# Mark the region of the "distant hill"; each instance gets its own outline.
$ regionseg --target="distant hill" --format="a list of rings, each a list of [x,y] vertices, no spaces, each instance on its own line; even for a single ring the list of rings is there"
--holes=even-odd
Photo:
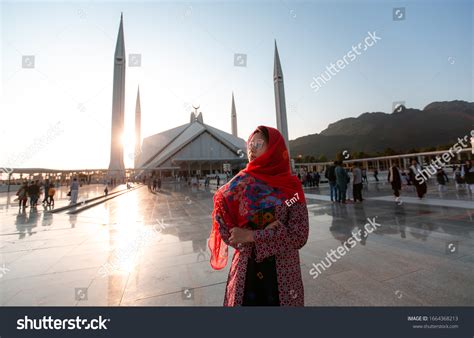
[[[385,149],[390,148],[398,152],[406,152],[410,150],[456,144],[458,137],[463,137],[474,128],[474,102],[452,101],[449,102],[434,102],[426,106],[423,110],[406,108],[402,105],[390,114],[381,112],[365,113],[356,118],[346,118],[331,124],[319,134],[312,134],[290,141],[290,148],[292,157],[303,156],[313,156],[317,158],[323,156],[334,160],[336,153],[346,150],[350,153],[363,152],[369,154],[383,153]]]

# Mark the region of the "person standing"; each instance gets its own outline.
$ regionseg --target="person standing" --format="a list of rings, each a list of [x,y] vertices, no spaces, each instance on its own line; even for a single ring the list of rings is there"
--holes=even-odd
[[[308,172],[306,176],[306,181],[308,186],[311,187],[313,186],[313,181],[312,172]]]
[[[374,177],[377,183],[378,181],[379,183],[378,175],[379,171],[378,173],[378,169],[374,169]]]
[[[391,184],[393,192],[395,197],[395,201],[399,204],[401,203],[400,195],[400,191],[402,186],[401,175],[399,170],[397,166],[394,164],[389,170],[387,179]]]
[[[158,186],[158,190],[161,190],[162,182],[161,178],[158,178],[157,184]]]
[[[333,165],[330,166],[326,169],[325,176],[328,180],[329,185],[330,189],[330,197],[332,202],[337,201],[339,201],[338,194],[336,179],[335,169],[337,164],[336,160]]]
[[[74,178],[71,184],[70,189],[71,196],[71,200],[70,204],[76,204],[77,202],[78,195],[79,189],[79,183],[77,180],[77,178]]]
[[[346,171],[342,166],[343,162],[341,161],[336,161],[337,165],[335,169],[336,180],[336,184],[338,191],[338,197],[337,201],[345,204],[346,203],[346,199],[347,185],[349,182],[350,178]]]
[[[317,170],[314,174],[314,182],[316,187],[319,188],[320,178],[321,177],[318,171]]]
[[[301,272],[299,250],[306,244],[309,233],[308,211],[301,183],[296,176],[291,174],[288,152],[282,134],[275,128],[260,126],[250,135],[247,145],[249,164],[229,182],[215,192],[212,230],[208,243],[211,254],[210,263],[213,269],[220,270],[228,264],[228,244],[235,249],[225,291],[224,306],[304,306],[304,290]]]
[[[355,163],[355,165],[353,169],[353,196],[354,202],[360,201],[361,202],[363,201],[362,194],[362,172],[359,166],[359,163]]]

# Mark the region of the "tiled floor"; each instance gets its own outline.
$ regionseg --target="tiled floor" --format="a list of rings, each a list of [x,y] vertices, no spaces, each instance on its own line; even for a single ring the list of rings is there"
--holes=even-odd
[[[152,194],[144,186],[75,215],[70,215],[65,212],[53,214],[45,212],[42,207],[19,214],[13,195],[0,194],[0,305],[102,305],[179,306],[183,305],[222,306],[228,268],[214,272],[208,264],[209,256],[206,243],[211,224],[212,191],[193,189],[183,185],[170,184],[160,193]],[[311,306],[359,306],[474,305],[474,201],[465,191],[457,192],[450,186],[448,192],[440,195],[434,186],[430,186],[426,201],[419,202],[412,191],[403,191],[405,202],[400,205],[394,204],[388,185],[371,183],[368,190],[363,190],[366,200],[361,204],[333,205],[327,198],[327,188],[306,189],[310,219],[310,235],[307,243],[300,252],[305,290],[305,304]],[[381,226],[314,279],[309,273],[313,263],[319,263],[331,249],[336,249],[353,233],[374,217]],[[102,186],[86,186],[81,189],[81,196],[94,196],[102,192]]]

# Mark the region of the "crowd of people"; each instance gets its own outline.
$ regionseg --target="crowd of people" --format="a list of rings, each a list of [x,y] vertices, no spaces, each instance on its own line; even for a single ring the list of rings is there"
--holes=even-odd
[[[368,184],[367,174],[367,170],[361,167],[360,163],[354,163],[351,168],[344,168],[342,160],[336,160],[333,164],[327,167],[324,173],[324,177],[328,180],[331,201],[336,203],[361,202],[364,200],[362,194],[364,184]],[[411,187],[416,193],[420,200],[427,194],[427,183],[425,179],[421,179],[424,168],[416,159],[412,159],[410,163],[410,167],[406,170],[401,169],[395,164],[388,168],[387,179],[391,186],[396,203],[402,202],[400,197],[402,186]],[[464,188],[474,194],[474,169],[473,160],[467,160],[464,164],[453,165],[453,179],[455,183],[456,191]],[[309,172],[297,175],[304,187],[319,187],[320,179],[321,175],[317,172]],[[433,176],[436,180],[439,192],[443,193],[447,191],[447,185],[450,180],[444,168],[439,168]],[[376,168],[373,172],[375,182],[379,182],[379,173]]]
[[[41,182],[39,180],[29,181],[31,182],[26,181],[21,185],[16,194],[19,204],[19,208],[24,210],[29,207],[33,208],[37,208],[41,196],[43,196],[42,205],[46,207],[54,207],[55,202],[54,197],[56,193],[56,189],[55,184],[48,179]],[[76,177],[73,179],[70,185],[70,189],[67,195],[70,196],[70,204],[76,204],[78,197],[80,184]]]

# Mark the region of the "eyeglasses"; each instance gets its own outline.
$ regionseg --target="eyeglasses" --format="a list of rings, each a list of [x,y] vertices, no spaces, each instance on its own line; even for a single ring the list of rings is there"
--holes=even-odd
[[[248,145],[251,149],[255,150],[259,150],[259,149],[263,148],[264,142],[264,140],[260,139],[255,140],[257,141],[252,141],[248,143]]]

